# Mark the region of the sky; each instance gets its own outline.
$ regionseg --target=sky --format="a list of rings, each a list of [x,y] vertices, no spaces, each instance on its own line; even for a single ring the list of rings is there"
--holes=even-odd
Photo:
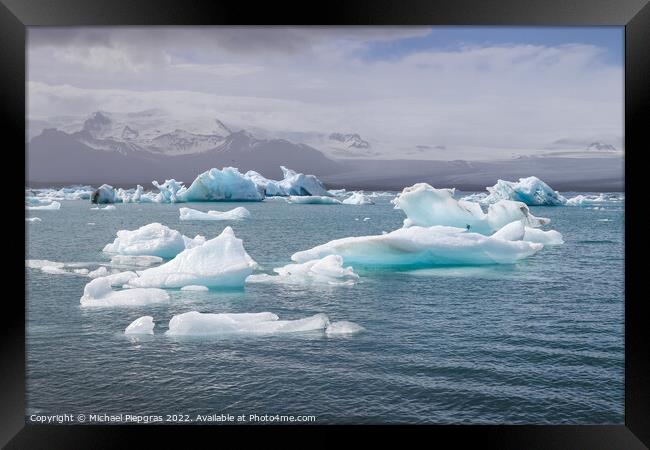
[[[84,116],[99,110],[119,113],[134,112],[155,108],[165,110],[173,118],[216,117],[233,128],[253,129],[267,137],[288,137],[316,145],[331,132],[358,133],[386,157],[396,157],[417,148],[423,157],[434,159],[486,159],[584,148],[596,140],[623,149],[623,97],[624,27],[207,27],[153,27],[29,28],[27,45],[28,67],[28,120],[34,122],[58,116]]]

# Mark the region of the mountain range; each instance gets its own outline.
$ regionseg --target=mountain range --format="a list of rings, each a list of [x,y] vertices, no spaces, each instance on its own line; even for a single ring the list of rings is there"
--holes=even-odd
[[[137,183],[148,185],[154,179],[160,181],[171,178],[189,183],[201,172],[213,167],[233,166],[243,171],[254,170],[269,178],[281,179],[280,164],[301,172],[314,174],[333,187],[377,189],[398,189],[416,182],[425,181],[438,186],[455,186],[461,189],[480,189],[493,184],[497,178],[510,179],[534,175],[569,189],[621,190],[623,186],[623,157],[612,145],[593,141],[581,154],[553,155],[517,158],[503,161],[453,161],[381,159],[370,142],[358,134],[334,132],[324,136],[327,153],[309,145],[276,138],[262,139],[243,129],[234,129],[215,118],[195,118],[171,121],[164,112],[155,109],[134,113],[118,114],[99,111],[82,120],[67,118],[55,118],[41,123],[37,133],[32,123],[28,127],[31,138],[28,143],[26,180],[30,186],[80,183],[97,184],[108,183],[120,186],[132,186]]]

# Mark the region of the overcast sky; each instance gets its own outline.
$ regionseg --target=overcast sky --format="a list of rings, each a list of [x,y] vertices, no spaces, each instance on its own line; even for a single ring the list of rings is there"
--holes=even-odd
[[[358,133],[384,152],[399,152],[418,146],[427,146],[447,159],[501,156],[504,149],[513,154],[543,152],[567,141],[578,147],[598,139],[621,148],[623,132],[623,27],[562,28],[498,27],[301,27],[136,27],[50,28],[31,27],[28,32],[28,119],[67,115],[86,115],[94,111],[131,112],[158,107],[182,117],[211,116],[235,127],[262,129],[279,136],[289,133]]]

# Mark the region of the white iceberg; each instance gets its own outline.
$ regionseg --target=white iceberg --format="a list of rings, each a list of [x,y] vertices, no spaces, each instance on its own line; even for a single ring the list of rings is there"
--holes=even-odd
[[[73,272],[80,275],[86,275],[89,273],[89,269],[85,268],[81,268],[77,269],[73,269]]]
[[[289,196],[287,199],[289,203],[302,204],[341,204],[341,201],[329,196]]]
[[[617,203],[622,201],[625,199],[622,195],[610,193],[601,193],[597,195],[584,195],[580,194],[567,200],[566,205],[569,206],[587,206],[602,205],[608,203]]]
[[[213,168],[199,175],[192,183],[189,188],[176,193],[176,200],[190,202],[195,201],[260,201],[264,199],[264,194],[251,179],[241,174],[237,168],[229,167],[225,167],[221,170]]]
[[[278,316],[270,312],[254,313],[202,313],[195,311],[185,313],[173,316],[170,321],[167,334],[178,336],[208,335],[256,334],[261,335],[268,334],[291,333],[325,330],[329,323],[329,318],[324,314],[318,314],[306,318],[294,320],[279,320]]]
[[[61,206],[61,203],[57,201],[52,201],[52,202],[48,204],[38,205],[27,205],[26,208],[28,210],[59,210]]]
[[[359,276],[354,272],[352,267],[343,267],[343,258],[338,255],[329,255],[319,259],[297,264],[290,264],[279,268],[275,268],[274,271],[277,275],[259,274],[249,276],[246,280],[247,283],[275,283],[298,284],[316,284],[339,285],[353,285],[359,280]]]
[[[528,207],[524,203],[507,200],[501,200],[489,206],[487,213],[483,212],[480,204],[454,198],[455,189],[436,189],[426,183],[419,183],[405,189],[392,200],[395,208],[403,210],[407,217],[404,221],[404,227],[415,226],[429,227],[434,226],[446,226],[468,228],[472,231],[483,234],[490,234],[515,220],[520,220],[528,226],[537,227],[550,223],[549,219],[536,217],[531,214]]]
[[[43,220],[37,217],[33,217],[31,218],[25,218],[25,221],[34,223],[36,222],[40,222]]]
[[[353,192],[351,196],[347,198],[342,201],[343,204],[356,205],[371,205],[375,203],[367,196],[362,193],[364,192]]]
[[[144,189],[142,185],[137,185],[135,189],[130,189],[126,190],[119,188],[116,193],[116,198],[120,200],[123,203],[134,203],[139,202],[143,199]]]
[[[408,228],[402,228],[386,234],[337,239],[305,251],[294,253],[291,258],[294,262],[302,262],[322,258],[328,255],[341,255],[346,264],[377,267],[456,265],[510,264],[534,254],[543,248],[542,244],[520,241],[510,241],[470,232],[463,228],[440,226],[427,227],[413,226]]]
[[[35,201],[39,199],[45,202],[70,200],[89,199],[94,189],[92,186],[82,185],[75,185],[71,186],[67,186],[59,189],[44,188],[46,189],[27,189],[26,192],[27,195],[33,196],[29,202]]]
[[[29,268],[38,268],[38,269],[49,266],[52,267],[57,267],[61,268],[65,266],[65,263],[39,259],[29,259],[25,261],[25,266]]]
[[[197,285],[186,285],[188,286],[183,286],[180,291],[199,291],[197,292],[205,291],[209,291],[209,289],[207,286]]]
[[[128,284],[134,287],[150,287],[179,288],[189,285],[200,285],[217,288],[243,288],[246,277],[250,275],[257,265],[244,249],[242,240],[236,237],[231,227],[226,227],[220,235],[210,240],[206,241],[203,245],[187,249],[178,254],[174,259],[162,265],[144,270],[138,273],[138,277],[130,280]]]
[[[365,330],[363,327],[353,322],[347,321],[338,321],[334,322],[331,322],[327,327],[325,331],[326,335],[329,336],[346,335],[355,334]]]
[[[133,321],[130,325],[128,325],[124,332],[125,335],[140,335],[147,334],[152,335],[155,333],[153,331],[155,324],[152,316],[143,316]]]
[[[111,263],[115,265],[138,266],[146,267],[163,262],[163,258],[158,256],[142,255],[113,255],[111,258]]]
[[[136,230],[119,230],[113,243],[108,244],[104,247],[103,251],[107,253],[113,253],[123,255],[152,256],[157,256],[163,258],[170,258],[175,256],[182,251],[186,249],[202,245],[205,241],[204,236],[198,235],[193,239],[183,235],[179,232],[159,223],[155,222],[141,227]]]
[[[180,220],[210,220],[214,221],[233,220],[241,220],[250,218],[251,214],[245,207],[238,207],[224,212],[211,210],[207,212],[204,212],[189,208],[183,207],[179,209],[180,216]]]
[[[111,287],[111,280],[107,277],[101,277],[93,280],[86,285],[84,289],[84,295],[79,299],[82,307],[132,306],[139,306],[162,302],[169,300],[169,294],[165,291],[161,289],[149,288],[137,288],[114,291]]]
[[[502,200],[510,200],[522,202],[530,206],[557,206],[566,204],[567,200],[559,192],[555,191],[543,181],[536,177],[533,176],[525,178],[520,178],[518,182],[511,182],[498,179],[495,185],[487,188],[489,194],[483,202],[492,203]]]
[[[283,173],[283,179],[278,181],[268,179],[257,172],[250,170],[244,176],[250,179],[264,192],[266,196],[329,196],[330,194],[320,180],[315,175],[306,175],[287,168],[283,166],[280,167]]]
[[[115,203],[118,199],[116,195],[116,191],[114,187],[108,184],[104,184],[97,189],[98,190],[93,191],[90,198],[92,203],[99,204]]]
[[[152,201],[159,203],[174,203],[185,200],[179,198],[186,190],[182,183],[170,178],[160,185],[155,179],[152,183],[160,192],[152,198]],[[142,194],[141,199],[146,198]]]

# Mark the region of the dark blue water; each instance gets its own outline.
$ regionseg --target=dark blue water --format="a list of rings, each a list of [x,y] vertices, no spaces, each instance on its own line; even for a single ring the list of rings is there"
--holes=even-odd
[[[566,244],[549,248],[513,266],[360,272],[363,281],[352,287],[294,287],[260,284],[249,285],[240,292],[171,292],[172,302],[150,306],[82,309],[79,303],[87,277],[45,274],[36,269],[27,269],[27,414],[81,413],[132,414],[269,414],[316,415],[316,423],[536,423],[623,424],[624,308],[623,205],[617,202],[599,210],[576,207],[531,207],[533,215],[552,218],[552,228],[563,233]],[[60,211],[31,211],[43,221],[28,224],[28,258],[67,262],[108,262],[101,250],[120,229],[132,229],[157,221],[191,236],[201,233],[210,239],[230,224],[252,257],[267,270],[289,263],[291,254],[340,237],[380,233],[400,227],[404,216],[389,203],[389,198],[379,198],[376,205],[299,205],[276,201],[240,204],[183,204],[200,210],[247,207],[253,219],[242,222],[180,222],[177,205],[145,204],[118,204],[115,211],[91,211],[88,201],[63,201]],[[295,319],[322,312],[334,320],[352,320],[368,331],[347,337],[327,338],[321,333],[274,336],[175,338],[163,334],[172,315],[193,310],[204,312],[275,312],[282,319]],[[155,336],[137,338],[123,336],[124,327],[141,315],[152,315],[156,321]]]

